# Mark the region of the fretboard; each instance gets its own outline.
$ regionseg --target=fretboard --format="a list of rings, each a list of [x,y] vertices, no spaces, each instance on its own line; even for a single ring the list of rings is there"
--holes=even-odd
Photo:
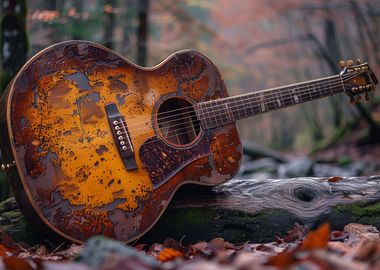
[[[328,77],[280,87],[273,88],[241,95],[202,102],[198,103],[196,109],[198,117],[204,129],[212,128],[230,123],[259,114],[287,107],[344,92],[344,87],[342,79],[340,75]]]

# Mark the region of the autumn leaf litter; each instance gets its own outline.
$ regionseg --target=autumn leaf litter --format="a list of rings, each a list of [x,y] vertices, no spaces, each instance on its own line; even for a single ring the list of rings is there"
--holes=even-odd
[[[324,224],[315,230],[308,232],[303,226],[296,224],[292,230],[282,238],[275,236],[273,242],[267,243],[255,243],[249,242],[238,244],[233,244],[221,238],[215,238],[208,242],[203,241],[194,244],[184,245],[180,242],[169,238],[162,244],[157,243],[149,245],[141,244],[130,247],[119,242],[103,238],[90,239],[85,245],[57,246],[53,251],[42,245],[30,247],[23,243],[15,243],[7,236],[1,233],[0,252],[0,269],[10,269],[31,270],[35,269],[62,270],[79,270],[100,269],[107,270],[120,269],[135,270],[146,269],[169,270],[175,269],[184,270],[192,270],[199,269],[214,270],[289,269],[342,269],[347,270],[354,269],[380,269],[380,238],[378,230],[372,226],[351,223],[345,226],[343,231],[330,231],[329,224]]]

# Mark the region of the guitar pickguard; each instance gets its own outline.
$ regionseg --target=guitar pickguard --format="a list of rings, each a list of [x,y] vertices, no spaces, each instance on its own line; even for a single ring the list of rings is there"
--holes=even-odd
[[[196,144],[189,148],[175,148],[171,147],[159,139],[155,136],[148,139],[140,148],[140,158],[150,176],[154,189],[156,189],[166,182],[179,171],[188,164],[203,157],[212,155],[210,148],[210,140],[206,133]]]

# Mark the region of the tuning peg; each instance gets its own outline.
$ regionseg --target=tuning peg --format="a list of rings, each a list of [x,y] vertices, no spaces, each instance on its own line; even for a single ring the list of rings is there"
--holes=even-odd
[[[363,99],[360,94],[359,96],[358,94],[357,100],[356,98],[356,103],[361,103]]]
[[[351,97],[350,100],[350,104],[352,105],[356,104],[356,101],[354,97]]]
[[[346,62],[343,60],[342,60],[338,62],[338,66],[343,69],[344,68],[346,67]]]
[[[351,60],[347,60],[346,62],[346,66],[349,67],[351,67],[353,65],[353,61]]]
[[[361,60],[359,59],[360,58],[356,59],[356,64],[359,65],[361,64]]]
[[[368,101],[370,97],[369,98],[369,93],[367,91],[365,94],[365,99]]]

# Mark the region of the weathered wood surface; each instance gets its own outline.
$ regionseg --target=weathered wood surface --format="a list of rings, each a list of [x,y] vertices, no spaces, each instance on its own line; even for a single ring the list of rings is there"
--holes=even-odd
[[[334,230],[341,230],[346,224],[354,222],[373,225],[380,228],[380,175],[369,177],[336,178],[307,178],[277,179],[271,180],[235,179],[212,189],[195,186],[191,186],[181,189],[173,199],[168,209],[150,232],[142,238],[140,242],[163,242],[168,236],[178,240],[184,237],[184,242],[195,242],[199,240],[208,240],[215,237],[222,237],[233,242],[239,242],[252,241],[257,242],[272,241],[276,235],[284,236],[288,230],[292,229],[296,222],[309,228],[313,228],[324,222],[328,221]],[[38,241],[42,238],[22,218],[16,204],[11,200],[0,204],[0,228],[15,238],[29,241]]]
[[[275,235],[283,236],[298,223],[311,229],[328,220],[334,230],[341,230],[346,224],[354,222],[373,225],[380,228],[380,176],[370,176],[366,177],[336,178],[307,178],[275,179],[271,180],[235,179],[209,190],[199,188],[183,190],[177,193],[166,212],[156,226],[146,235],[144,240],[161,241],[168,235],[178,239],[185,236],[184,241],[194,242],[200,239],[206,240],[215,237],[222,237],[234,242],[254,241],[259,242],[272,241]]]

